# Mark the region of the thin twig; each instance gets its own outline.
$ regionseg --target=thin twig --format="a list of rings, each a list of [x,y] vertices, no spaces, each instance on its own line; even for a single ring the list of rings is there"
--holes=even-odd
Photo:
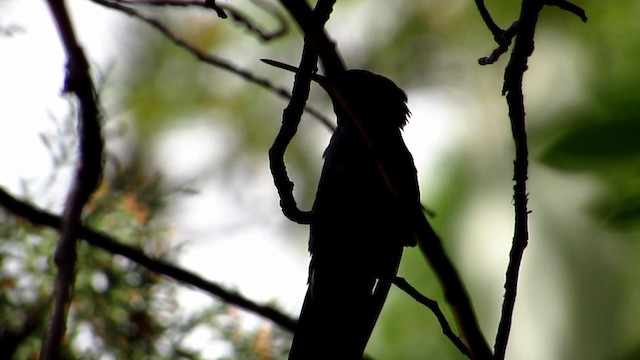
[[[463,337],[468,347],[472,360],[492,360],[492,354],[488,344],[479,326],[471,301],[457,270],[444,249],[441,241],[423,214],[414,213],[414,235],[417,239],[420,250],[435,272],[443,290],[446,299],[451,308]]]
[[[504,30],[498,26],[492,18],[483,0],[475,0],[479,12],[487,27],[491,32],[495,41],[499,46],[487,57],[478,58],[478,63],[481,65],[486,65],[495,63],[501,55],[505,53],[508,49],[514,36],[516,35],[518,23],[514,22],[507,30]]]
[[[95,3],[114,10],[120,11],[128,15],[141,20],[160,32],[164,36],[176,45],[188,52],[204,63],[217,67],[239,76],[246,81],[253,83],[272,92],[285,99],[290,99],[291,95],[286,89],[273,85],[269,80],[255,75],[249,71],[238,67],[226,60],[203,52],[174,33],[163,23],[152,17],[144,14],[135,9],[120,4],[109,0],[89,0]],[[333,130],[334,126],[331,120],[318,111],[311,107],[307,106],[305,111],[318,120],[329,129]]]
[[[482,18],[496,41],[499,42],[499,39],[504,31],[498,26],[492,18],[483,0],[475,0],[475,2]]]
[[[222,19],[226,19],[228,17],[224,10],[224,5],[217,4],[215,0],[114,0],[118,2],[136,5],[168,6],[175,6],[182,7],[195,6],[207,8],[211,9],[215,11],[218,17]]]
[[[80,155],[72,185],[67,197],[64,214],[60,225],[60,238],[54,254],[54,261],[58,270],[55,284],[54,307],[49,329],[41,346],[40,358],[46,360],[59,358],[63,339],[66,331],[66,323],[75,281],[75,269],[77,257],[76,244],[81,222],[82,211],[99,183],[102,172],[103,141],[101,131],[99,107],[94,85],[89,72],[89,65],[83,51],[78,42],[68,13],[63,0],[48,0],[47,2],[66,54],[67,64],[64,92],[74,94],[78,100],[78,105],[80,109],[78,122],[79,150]]]
[[[436,317],[442,329],[444,335],[448,337],[461,352],[461,353],[469,358],[471,358],[468,348],[455,333],[454,333],[445,316],[440,309],[437,301],[431,299],[425,296],[412,286],[402,277],[396,277],[393,281],[394,284],[418,302],[422,304],[432,311]]]
[[[139,250],[124,244],[105,234],[86,226],[81,226],[79,230],[79,236],[91,245],[100,248],[113,254],[120,255],[152,271],[166,276],[180,283],[194,287],[212,295],[222,301],[239,307],[247,311],[270,320],[284,329],[294,331],[297,321],[270,306],[258,304],[236,292],[230,291],[215,283],[207,280],[191,272],[162,260],[151,258]],[[58,216],[37,208],[23,201],[17,199],[0,187],[0,205],[14,215],[25,219],[35,225],[47,226],[53,229],[60,229],[63,220]]]
[[[116,2],[131,5],[144,5],[160,7],[193,7],[210,8],[214,9],[219,17],[225,19],[228,13],[232,19],[260,37],[263,41],[269,41],[282,36],[288,32],[287,21],[281,13],[269,3],[264,1],[253,0],[254,4],[277,20],[278,24],[277,30],[269,32],[263,30],[252,21],[248,16],[238,9],[227,3],[220,4],[214,3],[212,5],[210,0],[113,0]]]
[[[494,39],[498,46],[488,57],[482,57],[477,60],[480,65],[489,65],[495,63],[502,54],[506,53],[513,39],[517,34],[519,23],[519,21],[515,21],[510,27],[503,31],[492,19],[482,0],[475,0],[482,18],[493,35]],[[585,11],[578,6],[566,0],[544,0],[544,5],[555,6],[579,16],[583,22],[587,22],[587,17]]]
[[[226,14],[221,7],[216,4],[216,0],[204,0],[206,8],[207,7],[213,9],[217,13],[220,18],[226,18]]]
[[[519,24],[516,20],[507,30],[501,31],[500,36],[495,39],[499,46],[487,57],[483,57],[478,59],[478,63],[481,65],[489,65],[494,63],[498,60],[500,56],[508,51],[510,44],[511,46],[512,39],[516,36]]]
[[[579,17],[582,21],[586,23],[588,19],[585,10],[577,5],[570,2],[566,0],[546,0],[544,5],[554,6],[558,7],[569,12],[574,14]]]

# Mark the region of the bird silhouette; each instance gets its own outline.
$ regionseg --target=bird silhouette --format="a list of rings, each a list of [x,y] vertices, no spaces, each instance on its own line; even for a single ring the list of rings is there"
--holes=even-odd
[[[311,256],[307,291],[289,356],[289,360],[338,359],[361,359],[399,266],[404,246],[416,245],[411,230],[411,213],[420,209],[420,198],[416,171],[412,157],[403,140],[401,132],[410,114],[405,92],[388,78],[363,70],[348,70],[329,82],[326,78],[318,76],[313,77],[330,93],[337,118],[337,127],[324,154],[324,163],[312,211],[313,217],[310,227],[309,249]],[[340,96],[336,96],[332,89],[338,88]]]

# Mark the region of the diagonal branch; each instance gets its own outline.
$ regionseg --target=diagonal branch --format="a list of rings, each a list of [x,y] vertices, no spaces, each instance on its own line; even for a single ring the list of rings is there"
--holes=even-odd
[[[247,70],[239,68],[227,60],[211,55],[200,50],[173,32],[165,25],[155,18],[144,14],[137,10],[109,0],[89,0],[95,3],[114,10],[120,11],[126,14],[142,21],[158,31],[177,46],[185,50],[204,63],[217,67],[239,76],[249,82],[255,84],[272,92],[285,99],[290,99],[291,95],[286,89],[273,85],[269,80],[257,76]],[[334,126],[330,120],[320,112],[312,107],[306,106],[305,111],[318,120],[329,129],[333,130]]]
[[[248,16],[238,9],[227,3],[219,4],[211,0],[111,0],[114,2],[131,5],[144,5],[160,7],[196,7],[213,9],[221,19],[228,19],[227,12],[232,19],[260,37],[264,41],[269,41],[284,35],[288,32],[288,28],[286,20],[282,14],[269,3],[264,1],[253,0],[254,4],[277,20],[279,26],[276,31],[267,32],[256,25]]]
[[[81,227],[81,218],[83,209],[95,190],[101,178],[103,161],[103,142],[100,121],[100,113],[94,85],[89,72],[89,64],[77,40],[70,18],[63,0],[48,0],[47,2],[66,54],[67,64],[64,92],[74,94],[78,101],[80,115],[78,120],[79,152],[79,159],[71,188],[68,193],[63,217],[60,226],[60,235],[54,256],[54,261],[58,270],[55,285],[53,313],[49,328],[41,347],[40,359],[46,360],[59,358],[61,345],[66,331],[66,323],[75,281],[75,269],[77,257],[76,248],[77,237]]]
[[[502,54],[506,53],[518,31],[519,21],[515,21],[510,27],[505,30],[501,29],[492,19],[484,3],[484,0],[475,0],[481,16],[492,33],[494,39],[498,46],[488,57],[483,57],[478,59],[478,63],[481,65],[489,65],[495,63]],[[588,21],[585,11],[577,5],[572,3],[567,0],[542,0],[542,4],[538,4],[541,6],[546,5],[555,6],[572,13],[579,17],[584,22]]]
[[[256,303],[235,292],[227,290],[222,287],[180,267],[171,264],[162,260],[150,258],[141,251],[119,242],[107,235],[82,225],[79,229],[79,237],[91,245],[100,248],[113,254],[120,255],[154,272],[162,274],[183,284],[195,287],[223,301],[270,320],[286,330],[293,331],[296,325],[297,321],[270,306]],[[54,229],[60,229],[63,221],[60,217],[37,208],[23,201],[17,199],[0,187],[0,205],[14,215],[25,219],[35,225],[45,226]]]
[[[483,0],[475,0],[476,5],[479,11],[481,16],[488,28],[491,32],[496,42],[499,42],[499,39],[504,31],[504,30],[499,27],[492,18]]]
[[[488,57],[483,57],[478,59],[478,63],[481,65],[489,65],[494,63],[498,60],[501,55],[507,52],[511,44],[513,39],[516,35],[518,30],[519,22],[515,21],[510,27],[505,30],[500,30],[499,36],[493,36],[498,46]]]
[[[571,13],[579,17],[582,21],[586,23],[588,19],[585,10],[577,5],[570,2],[566,0],[546,0],[544,5],[554,6],[558,7]]]
[[[468,348],[455,333],[454,333],[445,316],[440,309],[437,302],[423,295],[416,289],[412,286],[402,277],[396,277],[393,281],[394,284],[418,302],[431,310],[436,317],[442,329],[444,335],[447,336],[460,351],[464,355],[469,358],[471,358]]]

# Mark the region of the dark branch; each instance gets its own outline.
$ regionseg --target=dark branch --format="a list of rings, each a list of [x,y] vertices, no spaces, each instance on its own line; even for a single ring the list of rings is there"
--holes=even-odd
[[[511,46],[512,39],[516,36],[518,28],[519,22],[515,21],[507,30],[501,30],[500,35],[495,39],[499,46],[487,57],[483,57],[478,59],[478,63],[481,65],[487,65],[495,63],[499,58],[503,54],[508,51],[510,44]]]
[[[476,4],[481,16],[488,28],[491,32],[496,42],[500,43],[500,38],[504,31],[495,23],[490,14],[483,0],[475,0]]]
[[[526,186],[526,182],[528,178],[528,149],[526,129],[526,119],[523,90],[523,80],[524,74],[528,67],[528,59],[533,52],[535,31],[539,14],[545,4],[557,6],[576,14],[586,21],[586,16],[583,10],[577,6],[564,0],[548,0],[544,2],[536,0],[523,0],[519,21],[519,26],[510,60],[505,70],[503,90],[508,104],[513,138],[515,143],[514,180],[515,229],[505,281],[505,292],[501,317],[495,343],[495,360],[501,360],[505,359],[506,349],[510,333],[517,292],[519,272],[524,252],[529,240],[528,225],[528,217],[529,211],[527,206],[528,196]]]
[[[270,320],[286,330],[293,331],[296,325],[297,321],[270,306],[258,304],[235,292],[230,291],[193,273],[161,260],[151,258],[142,252],[127,245],[121,243],[109,236],[85,226],[79,228],[79,237],[83,239],[88,243],[116,255],[120,255],[154,272],[162,274],[179,282],[199,289],[223,301]],[[60,229],[62,221],[60,217],[39,209],[12,196],[0,187],[0,205],[14,215],[25,219],[35,225],[44,226],[54,229]]]
[[[138,4],[144,5],[165,6],[177,6],[181,7],[194,6],[198,6],[211,9],[215,11],[218,17],[224,19],[228,18],[228,17],[224,10],[224,5],[218,5],[215,0],[114,0],[121,3]]]
[[[587,22],[588,18],[587,18],[585,10],[577,5],[565,0],[546,0],[545,4],[551,6],[555,6],[572,13],[579,17],[583,22]]]
[[[206,0],[111,0],[114,2],[131,5],[144,5],[160,7],[191,7],[210,8],[216,11],[217,15],[221,18],[226,19],[228,13],[232,19],[260,37],[263,41],[269,41],[284,35],[288,32],[287,21],[281,13],[268,2],[254,0],[253,3],[277,20],[279,26],[276,31],[268,32],[263,30],[252,21],[246,14],[227,3],[219,4]]]
[[[526,183],[528,176],[528,153],[523,88],[523,81],[524,73],[527,69],[528,58],[533,53],[535,30],[539,14],[545,4],[536,0],[523,0],[519,23],[519,29],[509,63],[505,70],[503,90],[508,104],[512,133],[515,144],[514,178],[515,182],[514,189],[515,224],[514,234],[506,276],[504,297],[501,317],[495,343],[495,360],[501,360],[505,358],[507,344],[510,333],[514,308],[517,295],[518,277],[524,251],[528,243],[528,219]]]
[[[93,82],[89,73],[89,65],[84,53],[77,40],[70,18],[63,0],[48,0],[47,2],[66,54],[67,64],[64,92],[75,94],[80,111],[78,122],[79,150],[79,159],[71,188],[67,196],[64,214],[60,224],[60,235],[54,256],[54,261],[58,270],[55,284],[54,305],[51,322],[41,347],[40,359],[57,359],[60,355],[60,349],[66,330],[68,311],[72,300],[77,256],[76,247],[77,237],[81,227],[81,218],[83,209],[95,190],[101,178],[103,145],[98,102]]]
[[[471,358],[471,356],[467,347],[453,331],[450,326],[445,316],[440,309],[437,302],[423,295],[416,289],[412,286],[402,277],[396,277],[393,282],[398,287],[418,302],[431,310],[436,317],[442,329],[444,335],[448,337],[461,352],[464,355]]]
[[[287,108],[283,111],[281,127],[269,151],[269,161],[272,177],[280,198],[280,204],[283,214],[289,219],[300,224],[310,224],[313,218],[311,211],[303,211],[298,208],[293,192],[294,185],[288,175],[284,158],[287,147],[297,132],[298,126],[309,95],[311,78],[311,74],[317,66],[317,57],[309,47],[305,45],[303,49],[303,53],[300,65],[300,72],[296,73],[291,99]]]
[[[308,44],[322,61],[325,75],[330,79],[334,76],[343,72],[347,69],[336,48],[335,44],[328,36],[324,28],[324,21],[314,15],[306,1],[296,0],[280,0],[294,18],[305,35],[305,44]],[[328,1],[333,4],[336,1]]]
[[[481,65],[487,65],[495,63],[501,55],[508,51],[509,46],[511,45],[512,39],[516,36],[518,31],[519,21],[515,21],[508,29],[503,30],[495,24],[492,19],[482,0],[476,0],[481,16],[492,33],[495,41],[499,46],[487,57],[478,58],[478,63]],[[577,5],[565,0],[544,0],[544,5],[555,6],[572,13],[581,18],[583,22],[587,22],[587,17],[585,11]]]
[[[214,10],[220,18],[226,18],[226,14],[222,8],[216,4],[216,0],[204,0],[205,4],[205,6]]]
[[[297,132],[298,126],[309,95],[311,79],[311,74],[316,73],[318,57],[310,45],[305,41],[299,68],[295,73],[295,79],[290,102],[283,112],[281,127],[269,152],[269,162],[273,179],[280,198],[280,204],[283,214],[292,221],[302,224],[310,224],[312,220],[312,213],[307,211],[301,211],[297,206],[293,193],[294,184],[288,177],[284,158],[287,147]],[[322,27],[328,19],[335,1],[319,1],[312,17],[317,20]]]
[[[446,253],[438,236],[422,213],[416,212],[415,217],[414,233],[421,251],[435,272],[444,291],[445,297],[452,310],[459,328],[466,343],[472,359],[488,360],[492,359],[492,354],[479,326],[471,301],[457,270]]]
[[[255,84],[272,92],[285,99],[290,99],[291,95],[286,89],[275,86],[269,80],[257,76],[247,70],[239,68],[227,60],[208,54],[200,50],[177,35],[161,22],[132,8],[107,0],[91,0],[93,2],[111,9],[119,11],[138,19],[146,23],[158,31],[164,36],[176,45],[182,48],[204,63],[217,67],[239,76],[249,82]],[[317,110],[307,106],[304,110],[318,120],[329,129],[333,130],[333,124],[329,119]]]

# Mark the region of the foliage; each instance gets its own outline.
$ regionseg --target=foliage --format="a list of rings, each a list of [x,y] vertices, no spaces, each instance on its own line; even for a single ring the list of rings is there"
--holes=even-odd
[[[203,349],[189,345],[189,337],[197,331],[206,331],[236,358],[277,359],[286,356],[289,338],[284,334],[265,326],[255,329],[247,329],[241,316],[230,307],[215,302],[195,314],[183,313],[177,300],[177,285],[131,262],[80,242],[75,294],[64,347],[64,358],[101,359],[107,358],[120,359],[201,359]],[[48,324],[52,287],[55,276],[51,258],[58,233],[33,226],[28,222],[3,212],[0,224],[0,270],[2,274],[0,292],[0,351],[6,359],[34,359],[38,357],[40,342]],[[93,228],[100,229],[155,258],[174,262],[180,252],[181,246],[171,244],[168,224],[161,219],[167,197],[181,196],[166,189],[161,177],[146,175],[141,169],[120,163],[118,169],[106,179],[88,207],[86,223]],[[47,141],[48,147],[59,151],[54,160],[59,172],[69,161],[72,132],[61,131],[56,134],[41,136]]]

